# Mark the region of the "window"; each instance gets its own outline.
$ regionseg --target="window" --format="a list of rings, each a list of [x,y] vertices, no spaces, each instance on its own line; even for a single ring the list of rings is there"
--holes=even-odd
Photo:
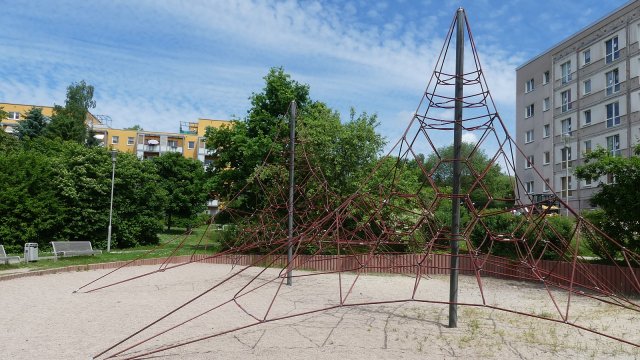
[[[613,103],[609,104],[606,105],[607,123],[607,128],[611,127],[616,126],[620,124],[619,105],[618,101]]]
[[[543,184],[543,192],[549,192],[549,180],[548,178],[546,179],[545,180]]]
[[[589,179],[585,179],[585,186],[587,187],[591,187],[592,185],[592,179],[588,178]]]
[[[195,147],[195,141],[188,141],[188,149],[194,149]]]
[[[20,113],[18,112],[8,112],[7,119],[18,120],[20,119]]]
[[[525,118],[529,118],[533,116],[534,116],[534,104],[531,104],[525,108]]]
[[[550,152],[548,151],[546,152],[544,152],[543,160],[543,165],[548,165],[550,162]]]
[[[530,143],[534,141],[534,130],[528,130],[527,132],[526,130],[525,143]]]
[[[562,133],[562,135],[570,135],[572,130],[571,129],[571,118],[569,118],[561,121]]]
[[[585,110],[583,113],[583,120],[584,125],[591,125],[591,110]]]
[[[568,83],[572,79],[571,70],[571,63],[572,62],[568,61],[562,64],[561,65],[562,81],[563,85],[564,83]]]
[[[530,156],[527,156],[525,164],[525,169],[530,169],[534,164],[534,156],[532,155],[528,155]]]
[[[550,98],[548,97],[543,99],[543,111],[545,111],[549,110],[550,106]]]
[[[586,49],[588,50],[583,51],[583,61],[584,65],[586,65],[590,64],[591,60],[591,58],[590,49]]]
[[[620,91],[619,74],[619,73],[618,69],[613,69],[615,70],[610,71],[605,74],[606,78],[606,95],[610,95],[616,93]]]
[[[545,124],[543,127],[543,136],[544,138],[548,138],[550,135],[550,126],[549,124]]]
[[[127,145],[133,145],[134,143],[134,137],[128,137],[127,141]]]
[[[572,106],[571,101],[571,89],[569,89],[562,92],[561,93],[562,108],[562,112],[565,112],[571,110]]]
[[[534,80],[533,78],[529,80],[525,83],[525,93],[526,93],[530,92],[534,90]]]
[[[588,140],[584,141],[584,152],[587,154],[591,152],[592,150],[592,145],[591,140]]]
[[[583,92],[584,94],[588,94],[591,93],[591,81],[590,79],[583,82]]]
[[[119,142],[119,136],[112,136],[112,144],[118,144]]]
[[[549,83],[550,79],[550,73],[549,71],[545,71],[543,74],[543,82],[542,80],[543,85]]]
[[[607,174],[606,178],[606,182],[607,184],[611,184],[616,183],[616,179],[614,175],[613,177],[613,174]]]
[[[176,140],[168,140],[167,145],[169,146],[167,147],[176,148],[178,147],[178,141]]]
[[[562,195],[566,197],[571,196],[573,195],[573,191],[571,191],[572,187],[572,178],[573,177],[570,176],[566,177],[561,177],[562,191]]]
[[[526,182],[525,185],[527,194],[533,194],[534,192],[534,181],[528,181],[530,182]]]
[[[571,154],[571,147],[565,147],[561,149],[561,161],[562,159],[561,165],[562,169],[566,169],[567,167],[571,168],[572,167]]]
[[[619,50],[618,37],[616,36],[611,39],[606,41],[605,43],[606,53],[605,59],[606,63],[610,63],[619,58]]]
[[[619,156],[621,155],[620,146],[620,138],[618,134],[615,135],[606,137],[607,147],[608,150],[611,156]]]

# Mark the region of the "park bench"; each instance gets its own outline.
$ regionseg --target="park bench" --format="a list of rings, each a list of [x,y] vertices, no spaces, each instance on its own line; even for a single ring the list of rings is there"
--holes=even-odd
[[[0,261],[4,262],[5,264],[9,264],[11,259],[17,260],[19,264],[20,260],[20,257],[18,256],[7,256],[3,245],[0,245]]]
[[[93,250],[91,242],[87,241],[52,241],[51,244],[53,249],[53,253],[56,257],[60,256],[64,257],[75,256],[79,256],[100,254],[103,252],[100,250]]]

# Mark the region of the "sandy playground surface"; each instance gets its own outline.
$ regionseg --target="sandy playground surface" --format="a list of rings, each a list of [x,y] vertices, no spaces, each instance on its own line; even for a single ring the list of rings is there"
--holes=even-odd
[[[448,328],[448,305],[417,302],[400,302],[375,305],[341,307],[261,324],[144,357],[158,359],[478,359],[554,359],[558,358],[601,359],[605,358],[626,359],[640,358],[640,348],[622,343],[570,326],[483,307],[460,306],[458,328]],[[118,285],[87,293],[72,293],[76,289],[108,272],[100,270],[30,277],[0,282],[0,339],[1,359],[89,359],[239,270],[228,265],[190,264]],[[345,295],[354,282],[354,274],[343,275],[340,283],[336,274],[296,277],[293,287],[279,286],[280,281],[268,282],[278,275],[278,270],[269,269],[253,280],[261,269],[250,268],[124,344],[132,344],[212,308],[220,306],[190,322],[124,353],[122,358],[143,354],[160,347],[255,323],[260,319],[271,319],[318,309],[339,304],[341,286]],[[575,295],[571,303],[571,320],[583,326],[599,329],[634,342],[640,342],[640,314]],[[557,319],[558,311],[544,288],[525,283],[485,278],[484,286],[486,303]],[[366,275],[359,278],[346,300],[347,304],[371,301],[386,301],[410,298],[416,281],[413,277],[394,275]],[[448,297],[448,276],[422,279],[416,293],[417,298],[440,301]],[[475,278],[465,276],[460,279],[460,301],[478,303],[481,299]],[[102,285],[155,270],[158,266],[140,266],[121,270],[96,284]],[[566,306],[566,295],[554,294],[563,312]],[[240,291],[237,302],[227,302]],[[312,273],[297,272],[298,276]]]

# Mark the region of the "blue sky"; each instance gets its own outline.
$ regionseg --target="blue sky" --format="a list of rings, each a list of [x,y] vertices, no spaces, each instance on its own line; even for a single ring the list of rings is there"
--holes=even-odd
[[[423,93],[456,8],[462,5],[466,10],[490,88],[502,118],[514,129],[515,69],[522,63],[627,2],[623,0],[537,1],[516,0],[510,1],[486,0],[305,1],[211,0],[202,1],[142,0],[127,1],[109,0],[82,1],[72,0],[0,0],[3,17],[0,23],[0,102],[52,105],[64,103],[66,87],[73,82],[84,80],[95,86],[97,106],[93,113],[110,115],[116,128],[139,124],[148,130],[178,131],[179,121],[194,121],[200,117],[222,119],[246,116],[251,93],[260,91],[269,68],[280,65],[296,80],[310,85],[312,99],[324,101],[347,119],[351,105],[359,112],[377,113],[381,123],[379,130],[392,144],[401,134]]]

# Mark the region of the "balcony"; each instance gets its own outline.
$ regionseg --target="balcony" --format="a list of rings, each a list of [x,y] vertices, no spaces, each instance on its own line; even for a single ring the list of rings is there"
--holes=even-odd
[[[148,152],[153,152],[160,153],[161,149],[161,148],[159,145],[155,144],[138,144],[137,147],[137,151]]]
[[[170,152],[183,153],[183,147],[177,146],[165,146],[163,147],[162,148],[162,152]]]

